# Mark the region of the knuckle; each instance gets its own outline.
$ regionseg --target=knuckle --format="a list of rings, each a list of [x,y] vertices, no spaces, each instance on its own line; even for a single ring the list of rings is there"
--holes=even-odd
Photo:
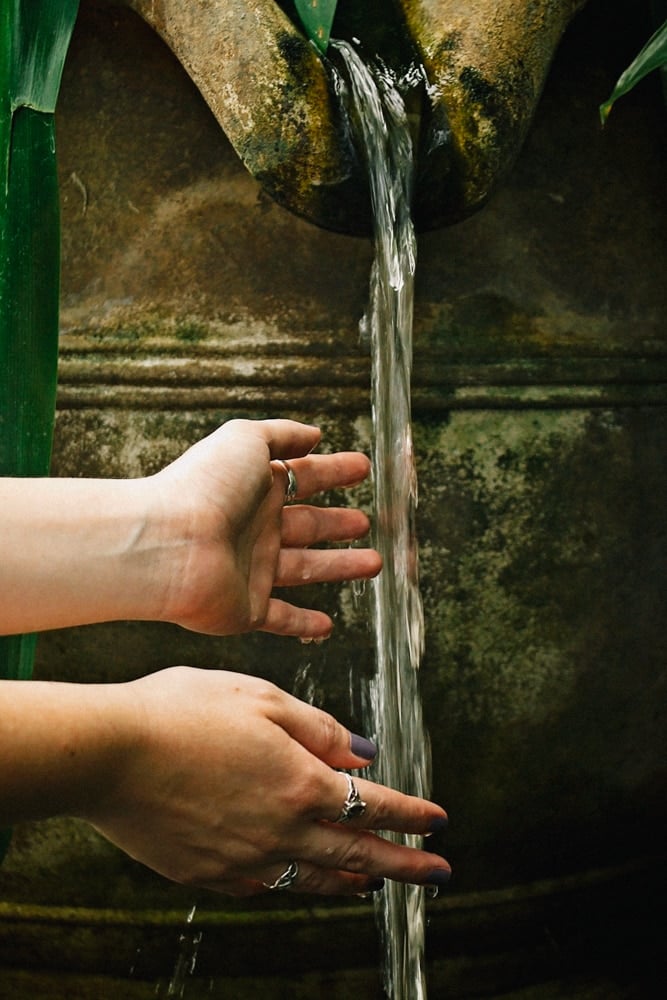
[[[316,893],[322,890],[323,878],[322,872],[317,869],[312,869],[308,871],[302,868],[299,874],[298,880],[295,884],[295,888],[300,892],[309,892]]]
[[[317,710],[319,714],[318,717],[318,723],[320,730],[321,745],[325,752],[336,748],[340,741],[341,726],[332,715],[322,710]]]
[[[370,855],[368,835],[361,833],[359,835],[345,844],[338,855],[337,862],[338,867],[345,871],[356,873],[363,873],[368,870],[368,864]]]
[[[266,708],[272,709],[281,703],[284,696],[282,691],[273,683],[263,678],[256,677],[254,679],[254,694],[258,702]]]
[[[247,621],[247,631],[256,631],[262,628],[265,623],[267,615],[267,607],[258,607],[250,610]]]
[[[317,815],[321,810],[321,802],[322,796],[320,771],[318,767],[310,767],[305,763],[298,775],[294,775],[284,790],[284,796],[286,800],[286,808],[290,810],[291,815],[303,817]]]
[[[305,504],[302,508],[302,515],[305,527],[305,532],[311,544],[320,540],[320,523],[322,518],[322,514],[319,508]]]

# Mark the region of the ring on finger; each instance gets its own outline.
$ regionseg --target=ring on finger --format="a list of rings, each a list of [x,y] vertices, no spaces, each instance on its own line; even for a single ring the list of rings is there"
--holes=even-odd
[[[345,823],[364,814],[367,806],[366,802],[362,800],[357,788],[352,778],[349,774],[345,773],[344,775],[347,781],[348,787],[347,795],[343,804],[341,811],[335,821],[338,823]]]
[[[284,497],[284,504],[288,504],[294,501],[297,495],[298,489],[296,476],[291,467],[284,460],[277,460],[284,470],[287,477],[287,482]]]
[[[262,882],[262,884],[269,890],[285,890],[290,888],[298,877],[299,871],[299,867],[298,862],[293,860],[289,864],[285,870],[279,875],[273,883]]]

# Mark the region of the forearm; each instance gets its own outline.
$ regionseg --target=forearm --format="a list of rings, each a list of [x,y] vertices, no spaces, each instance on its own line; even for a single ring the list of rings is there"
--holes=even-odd
[[[2,681],[0,685],[0,826],[58,815],[85,816],[98,805],[99,798],[113,793],[116,776],[131,752],[134,710],[125,685],[86,685],[42,682]]]
[[[27,632],[106,620],[158,618],[163,595],[160,589],[167,578],[165,562],[167,558],[150,512],[150,492],[146,487],[147,480],[83,480],[55,479],[0,479],[0,634]]]

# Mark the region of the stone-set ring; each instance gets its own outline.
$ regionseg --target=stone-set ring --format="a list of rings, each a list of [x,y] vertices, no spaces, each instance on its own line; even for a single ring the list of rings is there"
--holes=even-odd
[[[273,883],[262,882],[262,884],[269,890],[285,890],[291,887],[297,878],[299,873],[299,864],[295,861],[291,861],[287,867],[276,879]]]
[[[297,480],[295,474],[290,466],[284,460],[277,460],[284,470],[287,477],[287,481],[284,499],[285,504],[291,503],[295,500],[298,490]]]
[[[363,801],[351,776],[347,773],[344,775],[348,784],[348,792],[341,811],[335,822],[340,823],[345,823],[362,815],[366,811],[367,803]]]

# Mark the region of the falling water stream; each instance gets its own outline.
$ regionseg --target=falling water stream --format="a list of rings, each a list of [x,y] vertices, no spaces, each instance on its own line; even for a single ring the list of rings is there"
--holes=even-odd
[[[371,272],[368,309],[360,325],[362,341],[370,348],[372,362],[373,478],[377,546],[383,556],[383,571],[373,583],[371,600],[377,670],[362,698],[368,717],[368,731],[375,734],[381,749],[373,774],[379,782],[409,794],[428,798],[430,791],[430,745],[423,721],[417,674],[424,646],[424,623],[418,576],[418,555],[415,526],[417,479],[412,446],[410,386],[411,382],[413,290],[416,261],[416,239],[410,211],[413,157],[409,124],[401,90],[414,84],[419,72],[412,69],[401,82],[380,63],[369,67],[350,43],[332,40],[331,47],[344,63],[345,75],[336,74],[337,85],[350,107],[360,152],[367,164],[374,222],[374,260]],[[426,1000],[424,957],[425,901],[423,888],[389,881],[376,897],[376,914],[385,959],[384,984],[388,1000]],[[187,977],[192,975],[202,934],[192,934],[190,925],[180,938],[179,954],[166,996],[183,998]],[[398,843],[421,847],[421,837],[384,834]],[[186,922],[192,924],[194,906]]]
[[[413,292],[416,257],[416,239],[410,211],[413,161],[411,135],[399,81],[381,64],[370,69],[349,42],[336,41],[331,43],[346,65],[352,119],[359,133],[358,145],[367,163],[373,212],[375,255],[371,273],[369,304],[361,325],[362,338],[369,343],[372,363],[373,472],[376,543],[383,557],[383,570],[372,586],[372,612],[375,637],[376,669],[367,697],[371,729],[376,734],[381,750],[373,775],[379,782],[408,793],[428,798],[430,790],[430,746],[423,720],[417,673],[424,646],[424,623],[418,576],[418,556],[415,526],[417,483],[411,432],[411,394]],[[424,964],[425,901],[423,888],[388,881],[383,892],[377,895],[376,909],[385,957],[385,990],[390,1000],[423,1000],[426,996]],[[419,847],[420,837],[393,835],[395,841]]]

